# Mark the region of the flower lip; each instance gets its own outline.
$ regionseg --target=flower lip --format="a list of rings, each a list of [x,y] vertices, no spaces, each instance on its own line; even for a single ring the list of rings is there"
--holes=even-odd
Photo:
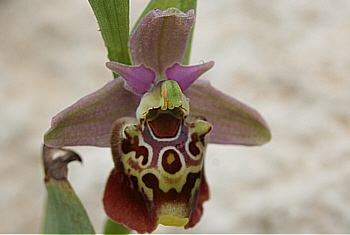
[[[212,128],[210,124],[200,120],[191,120],[187,122],[183,116],[176,118],[170,114],[179,109],[178,108],[163,110],[161,108],[151,109],[149,113],[157,112],[161,113],[153,120],[138,121],[124,118],[116,120],[111,132],[111,146],[115,168],[110,176],[106,187],[103,201],[106,212],[110,218],[118,223],[122,223],[140,233],[151,232],[155,230],[159,224],[189,228],[194,226],[199,220],[203,211],[202,203],[209,199],[208,187],[205,180],[204,171],[205,148],[207,144],[208,134]],[[153,89],[154,94],[161,96],[161,89]],[[160,88],[162,83],[160,81],[155,88]]]

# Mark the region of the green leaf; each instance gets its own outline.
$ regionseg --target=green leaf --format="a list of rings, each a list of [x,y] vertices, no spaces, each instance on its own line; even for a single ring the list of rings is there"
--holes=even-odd
[[[93,10],[99,25],[103,39],[107,48],[108,52],[108,56],[109,60],[129,65],[133,64],[132,63],[131,56],[129,50],[129,0],[88,0]],[[114,74],[115,78],[119,75]]]
[[[120,224],[114,222],[108,218],[107,219],[105,225],[104,234],[129,234],[133,231],[128,228],[127,229],[124,225]]]
[[[134,32],[142,19],[148,12],[154,9],[158,9],[165,10],[171,7],[173,7],[177,8],[183,12],[186,12],[191,9],[194,9],[196,14],[196,12],[197,0],[151,0],[150,2],[141,15],[133,28],[131,34]],[[190,54],[193,35],[194,27],[194,25],[190,33],[188,43],[186,50],[185,55],[183,62],[184,65],[188,65],[189,63]]]
[[[59,181],[52,179],[46,183],[48,195],[43,234],[95,234],[94,229],[88,217],[87,213],[82,204],[68,181]]]
[[[67,179],[68,169],[67,164],[72,161],[81,161],[80,156],[73,151],[56,148],[52,148],[45,145],[43,147],[43,158],[45,173],[45,184],[48,194],[48,198],[46,204],[46,208],[43,233],[48,234],[96,234],[85,209]]]

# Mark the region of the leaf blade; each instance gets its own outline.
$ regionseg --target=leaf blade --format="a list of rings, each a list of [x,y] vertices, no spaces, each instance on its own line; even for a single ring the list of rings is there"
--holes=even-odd
[[[129,50],[129,0],[102,0],[88,0],[93,10],[99,25],[102,36],[106,47],[108,51],[108,56],[109,60],[129,65],[133,64],[132,62]],[[114,73],[114,77],[118,77],[118,75]]]
[[[126,227],[122,224],[116,223],[108,218],[107,219],[105,224],[104,233],[105,235],[110,234],[129,234],[133,231],[132,230]]]
[[[46,205],[45,217],[44,220],[43,233],[48,234],[96,234],[90,220],[85,209],[67,179],[68,171],[67,164],[72,161],[82,161],[79,155],[72,151],[63,149],[53,148],[43,145],[43,159],[45,174],[45,184],[48,194]]]
[[[48,197],[46,207],[45,219],[43,233],[46,234],[95,234],[95,232],[87,213],[79,199],[68,181],[57,181],[52,179],[48,182],[46,182],[46,188],[48,193]]]

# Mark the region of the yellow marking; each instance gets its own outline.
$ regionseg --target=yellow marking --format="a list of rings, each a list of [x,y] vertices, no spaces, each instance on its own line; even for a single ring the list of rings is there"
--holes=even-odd
[[[175,108],[174,104],[172,102],[169,101],[167,102],[168,108],[169,109],[171,110]]]
[[[162,97],[162,101],[161,110],[171,109],[169,110],[171,110],[175,108],[174,104],[170,101],[169,101],[164,97]]]
[[[179,193],[182,191],[183,187],[187,181],[188,174],[193,173],[197,173],[202,169],[203,163],[195,166],[182,167],[181,171],[173,175],[169,175],[166,171],[159,171],[159,169],[153,168],[145,168],[140,171],[136,170],[129,164],[127,159],[132,158],[133,161],[137,162],[135,158],[135,152],[126,155],[122,154],[122,161],[125,168],[125,174],[130,175],[136,176],[138,180],[138,185],[140,193],[142,190],[147,197],[151,202],[153,199],[153,189],[146,187],[145,183],[142,181],[142,177],[146,174],[150,173],[155,175],[159,181],[159,189],[165,193],[169,192],[170,189],[175,189]],[[200,182],[197,180],[194,188],[198,187]],[[193,194],[195,189],[192,189],[191,193]],[[137,163],[141,166],[140,162]]]
[[[164,97],[162,97],[162,101],[161,110],[166,110],[167,108],[167,102]]]
[[[200,141],[197,143],[197,147],[201,150],[201,154],[195,157],[190,154],[188,147],[190,141],[190,137],[186,142],[186,149],[190,157],[195,160],[203,159],[198,165],[187,166],[185,159],[181,152],[173,146],[164,147],[159,153],[159,155],[155,156],[154,155],[152,147],[144,141],[143,137],[140,130],[132,130],[134,127],[129,127],[132,136],[138,135],[139,139],[139,145],[145,146],[149,152],[148,158],[149,157],[148,161],[146,165],[142,165],[143,157],[136,159],[136,155],[135,151],[130,152],[127,154],[121,154],[121,160],[124,166],[126,176],[127,175],[134,175],[138,180],[138,190],[144,193],[151,202],[153,199],[153,189],[146,187],[145,183],[142,181],[142,177],[146,174],[150,173],[155,175],[159,181],[159,189],[165,193],[174,188],[179,193],[182,191],[183,187],[186,183],[188,174],[192,173],[196,173],[202,170],[204,157],[205,157],[205,146],[202,145]],[[180,171],[175,174],[169,174],[163,169],[161,157],[165,151],[171,149],[178,153],[182,167],[181,167]],[[172,223],[179,224],[179,220],[169,217],[165,217],[161,220],[161,224],[167,223],[168,224]],[[168,164],[172,164],[176,159],[174,155],[170,154],[166,160]],[[192,196],[196,189],[200,188],[200,180],[196,180],[194,188],[191,191]],[[157,166],[149,166],[155,157],[158,158]],[[136,163],[142,170],[137,170],[132,167],[132,162]],[[190,128],[189,132],[189,136],[197,129],[195,128]],[[179,217],[180,213],[169,213],[175,216]],[[168,222],[173,220],[173,222]]]
[[[167,158],[167,162],[169,166],[170,165],[175,161],[175,156],[173,154],[169,154]]]
[[[210,132],[212,128],[211,124],[202,120],[197,120],[195,121],[191,121],[189,122],[189,126],[190,126],[188,136],[191,136],[192,134],[197,132],[199,136]],[[206,146],[203,146],[202,142],[200,141],[196,142],[196,147],[199,148],[200,152],[201,153],[196,156],[193,156],[190,151],[189,148],[189,144],[192,140],[192,138],[188,138],[185,145],[186,150],[189,156],[194,160],[198,160],[201,158],[205,158]],[[207,134],[205,137],[205,143],[207,143],[209,135]],[[194,125],[194,127],[191,127],[190,125]]]
[[[201,181],[202,180],[197,178],[194,186],[191,191],[191,195],[192,197],[197,189],[199,190],[200,185]]]
[[[164,215],[160,216],[157,222],[157,224],[161,224],[167,226],[171,226],[182,227],[186,225],[189,221],[189,219],[187,218],[181,218],[171,215]]]
[[[184,218],[188,213],[188,209],[189,209],[187,205],[183,203],[169,202],[165,202],[158,208],[157,213],[159,215],[171,215],[175,216],[179,218]]]
[[[158,224],[162,224],[166,226],[174,226],[181,227],[185,226],[188,223],[189,219],[185,217],[188,213],[188,209],[189,209],[187,205],[182,203],[173,203],[167,202],[163,204],[162,204],[158,210],[157,213],[159,216],[159,218],[157,222]]]

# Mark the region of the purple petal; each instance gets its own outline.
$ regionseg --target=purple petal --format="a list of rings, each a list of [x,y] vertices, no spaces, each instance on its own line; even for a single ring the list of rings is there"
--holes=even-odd
[[[209,61],[209,62],[193,66],[184,66],[177,63],[175,64],[171,67],[166,70],[166,75],[169,80],[172,80],[177,81],[183,92],[187,90],[195,81],[197,78],[210,69],[214,66],[214,61]]]
[[[135,117],[136,109],[140,101],[141,97],[123,88],[124,82],[122,78],[117,78],[110,82],[99,90],[81,99],[71,106],[61,112],[52,119],[51,127],[45,135],[44,140],[45,144],[52,147],[75,146],[89,145],[103,147],[107,147],[110,145],[109,134],[113,124],[117,118],[126,116]]]
[[[130,50],[134,65],[138,65],[143,64],[155,71],[160,78],[156,80],[165,79],[164,75],[166,69],[176,63],[182,63],[187,45],[189,35],[194,22],[194,10],[189,10],[186,14],[175,8],[170,8],[164,11],[158,10],[153,10],[146,14],[146,15],[141,21],[138,27],[132,35],[130,39]]]
[[[156,76],[155,72],[152,69],[148,68],[142,64],[139,66],[131,66],[122,64],[115,62],[108,62],[107,61],[106,66],[113,71],[121,76],[125,80],[126,84],[125,83],[125,88],[137,94],[142,95],[151,89],[153,85],[153,82]]]
[[[208,81],[198,80],[190,89],[185,92],[185,94],[190,100],[190,116],[203,117],[214,126],[210,135],[209,142],[211,143],[226,144],[249,145],[261,145],[267,142],[271,139],[271,135],[268,126],[258,112],[248,106],[229,96],[224,94],[212,87]]]

